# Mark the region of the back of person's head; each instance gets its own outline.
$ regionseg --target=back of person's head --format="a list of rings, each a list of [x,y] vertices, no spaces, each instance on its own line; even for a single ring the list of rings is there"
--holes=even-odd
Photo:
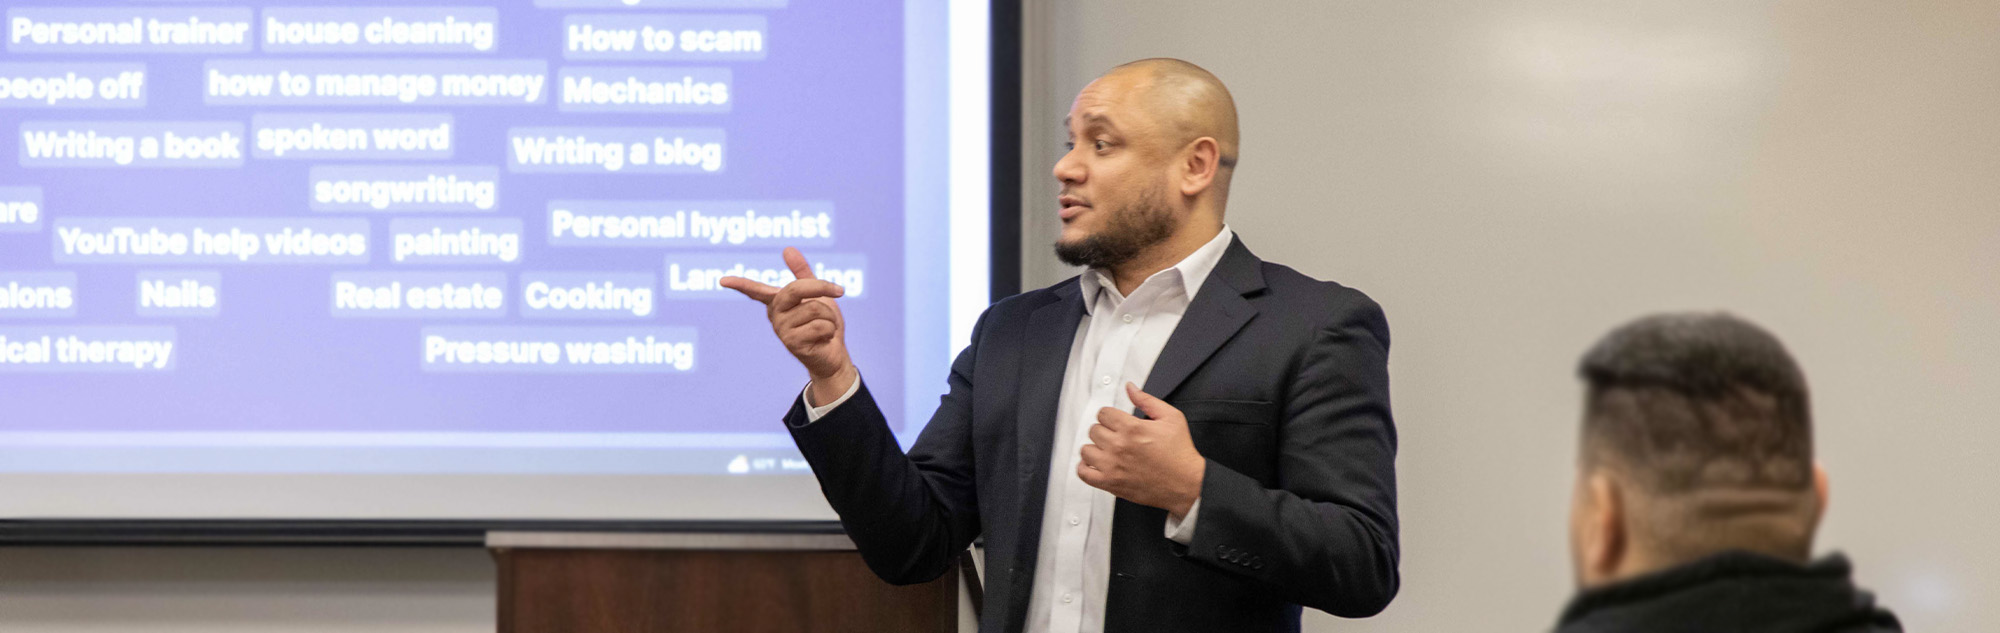
[[[1809,559],[1814,533],[1825,505],[1826,478],[1814,463],[1809,399],[1803,373],[1781,343],[1764,329],[1728,314],[1665,314],[1641,318],[1609,333],[1585,354],[1578,370],[1586,385],[1577,489],[1572,511],[1571,541],[1579,583],[1590,586],[1681,564],[1723,551],[1742,550],[1800,562]]]

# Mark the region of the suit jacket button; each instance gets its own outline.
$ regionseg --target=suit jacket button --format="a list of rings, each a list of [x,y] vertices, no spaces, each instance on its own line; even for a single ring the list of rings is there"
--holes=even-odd
[[[1226,558],[1231,550],[1225,546],[1218,545],[1216,549],[1218,557]]]

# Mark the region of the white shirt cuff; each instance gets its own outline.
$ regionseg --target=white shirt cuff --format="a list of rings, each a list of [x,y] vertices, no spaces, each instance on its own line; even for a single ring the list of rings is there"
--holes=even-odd
[[[1169,512],[1165,524],[1165,537],[1182,545],[1191,545],[1193,540],[1196,521],[1201,499],[1197,498],[1190,506],[1186,515],[1178,522]]]
[[[822,406],[813,406],[809,397],[812,385],[810,380],[801,395],[802,400],[807,406],[807,424],[814,422],[823,417],[845,402],[858,392],[860,381],[858,375],[851,383],[849,389],[842,395],[832,402]]]

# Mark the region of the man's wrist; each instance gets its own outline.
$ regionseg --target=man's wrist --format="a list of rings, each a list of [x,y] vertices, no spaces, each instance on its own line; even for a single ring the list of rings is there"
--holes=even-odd
[[[1206,458],[1197,458],[1193,463],[1191,484],[1184,481],[1174,503],[1166,509],[1177,520],[1185,517],[1195,503],[1200,499],[1202,486],[1205,479],[1206,463]]]
[[[846,393],[858,378],[858,369],[850,363],[831,375],[823,377],[814,375],[810,377],[810,387],[807,394],[807,406],[823,406],[836,400]]]

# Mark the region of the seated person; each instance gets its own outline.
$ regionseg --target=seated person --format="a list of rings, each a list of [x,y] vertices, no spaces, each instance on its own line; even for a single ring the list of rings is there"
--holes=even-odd
[[[1808,394],[1801,370],[1775,336],[1753,324],[1725,314],[1669,314],[1643,318],[1609,333],[1583,357],[1579,372],[1587,383],[1578,476],[1573,499],[1570,535],[1578,592],[1561,615],[1558,633],[1637,632],[1901,632],[1898,619],[1852,583],[1849,560],[1837,553],[1811,561],[1813,535],[1827,505],[1827,477],[1814,462]]]

